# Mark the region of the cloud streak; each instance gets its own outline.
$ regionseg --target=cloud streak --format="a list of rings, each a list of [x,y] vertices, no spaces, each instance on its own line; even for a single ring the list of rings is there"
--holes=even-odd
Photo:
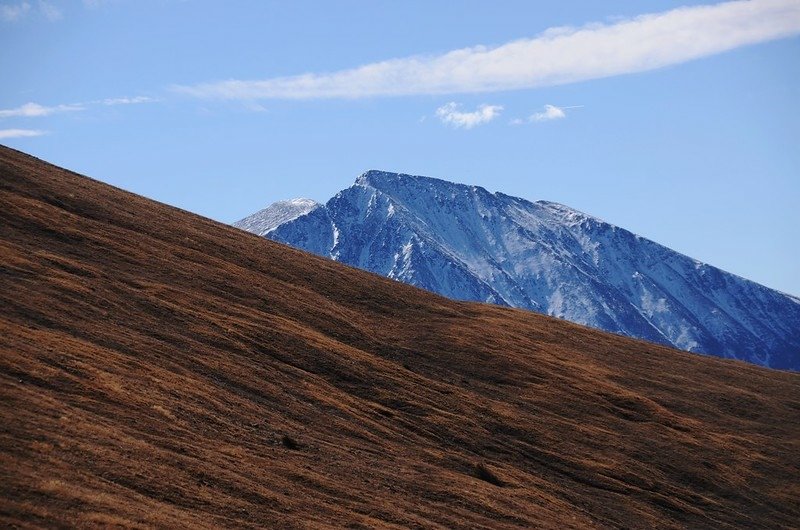
[[[27,137],[34,137],[41,136],[47,134],[47,132],[42,130],[20,129],[0,129],[0,139],[5,139]]]
[[[582,108],[584,105],[561,106],[561,107],[549,104],[545,104],[542,111],[534,113],[524,120],[522,119],[515,119],[511,121],[511,124],[518,125],[528,122],[528,123],[541,122],[564,119],[567,117],[567,110],[571,109]]]
[[[542,111],[533,114],[524,119],[516,118],[508,122],[512,125],[521,125],[527,123],[532,123],[549,121],[565,119],[568,116],[566,111],[570,109],[583,108],[583,105],[561,106],[561,107],[549,104],[545,104]]]
[[[26,17],[33,12],[32,4],[27,1],[12,3],[4,3],[0,4],[0,20],[8,22],[16,22]],[[49,1],[45,0],[38,0],[38,13],[51,22],[57,21],[63,18],[63,10]]]
[[[456,128],[461,128],[470,129],[474,127],[491,121],[500,115],[503,106],[481,104],[475,111],[469,112],[460,111],[460,105],[454,102],[450,102],[440,107],[436,111],[436,116],[444,123],[452,126]]]
[[[159,101],[159,100],[151,97],[143,96],[137,96],[135,97],[107,98],[99,102],[106,106],[127,105],[135,104],[152,103]]]
[[[37,117],[48,116],[57,113],[79,111],[86,110],[82,104],[64,104],[50,107],[41,105],[36,103],[31,102],[12,109],[4,109],[0,110],[0,118],[19,117]]]
[[[83,0],[83,4],[85,8],[91,9],[95,9],[103,7],[117,2],[117,0]]]
[[[96,105],[109,106],[127,105],[151,103],[155,103],[161,100],[152,97],[144,96],[137,96],[133,97],[129,97],[109,98],[81,103],[63,104],[52,106],[46,106],[32,102],[27,103],[15,108],[9,109],[0,109],[0,118],[24,117],[25,118],[50,116],[54,114],[67,112],[86,111],[87,107]]]
[[[566,114],[563,108],[548,104],[544,106],[544,110],[540,112],[535,113],[531,115],[529,119],[536,122],[547,121],[562,119],[566,118]]]
[[[22,18],[30,11],[31,7],[29,2],[18,2],[20,3],[0,4],[0,19],[9,22],[13,22]]]
[[[55,5],[49,2],[44,0],[39,0],[39,9],[44,17],[53,22],[63,19],[63,14],[62,10]]]
[[[570,27],[552,28],[533,38],[514,41],[495,47],[479,46],[455,50],[441,55],[419,56],[388,60],[330,73],[316,73],[259,80],[231,80],[194,85],[172,87],[175,91],[202,98],[239,99],[247,100],[272,99],[354,98],[432,94],[476,93],[544,87],[651,70],[708,56],[752,44],[788,37],[800,33],[800,3],[796,0],[740,0],[711,5],[681,8],[622,20],[609,24],[592,24],[576,28]]]

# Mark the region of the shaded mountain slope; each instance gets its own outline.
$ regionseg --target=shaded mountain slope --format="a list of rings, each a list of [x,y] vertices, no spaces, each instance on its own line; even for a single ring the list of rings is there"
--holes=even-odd
[[[483,301],[529,309],[596,328],[696,352],[738,359],[773,368],[800,370],[800,300],[693,259],[606,222],[563,205],[544,201],[532,202],[481,188],[425,177],[370,170],[323,205],[307,199],[283,200],[238,222],[234,225],[265,237],[459,300]]]
[[[5,148],[0,150],[0,525],[25,527],[125,526],[136,527],[319,527],[386,528],[791,527],[800,519],[800,375],[769,370],[738,362],[698,356],[609,334],[521,310],[457,302],[256,237],[236,229],[113,188]]]

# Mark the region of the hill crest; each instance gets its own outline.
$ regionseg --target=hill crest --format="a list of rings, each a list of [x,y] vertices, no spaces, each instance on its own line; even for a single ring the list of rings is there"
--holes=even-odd
[[[800,375],[769,370],[738,362],[698,356],[598,331],[526,311],[454,301],[242,232],[196,215],[130,194],[5,148],[0,148],[0,473],[0,525],[12,527],[363,527],[396,528],[790,527],[799,519],[796,473],[800,465]]]

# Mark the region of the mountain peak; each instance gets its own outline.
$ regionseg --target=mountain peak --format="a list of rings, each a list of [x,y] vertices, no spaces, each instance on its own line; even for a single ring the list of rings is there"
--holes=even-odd
[[[369,170],[358,176],[355,182],[355,186],[371,187],[396,198],[418,196],[422,194],[435,194],[439,193],[460,194],[477,192],[487,195],[493,195],[480,186],[457,183],[442,179],[425,176],[391,172],[379,170]]]
[[[470,186],[432,177],[419,175],[415,175],[372,169],[361,174],[354,182],[358,185],[368,185],[380,189],[387,186],[395,186],[402,183],[408,184],[409,182],[422,183],[430,185],[453,187],[463,187],[468,188]]]
[[[324,206],[303,216],[304,206],[293,208],[279,227],[274,212],[256,214],[254,230],[244,220],[235,225],[273,239],[457,299],[490,302],[540,311],[581,324],[697,352],[736,358],[772,367],[800,369],[800,306],[791,298],[708,265],[699,269],[697,261],[597,218],[561,204],[547,201],[530,201],[477,187],[426,177],[370,169],[357,178],[355,185],[340,192]]]
[[[389,177],[400,177],[401,174],[390,172],[375,169],[371,169],[364,172],[356,178],[355,183],[357,185],[368,186],[372,186],[374,182],[378,181],[382,178]]]
[[[291,221],[312,211],[321,206],[321,204],[311,199],[305,198],[295,198],[287,200],[280,200],[261,210],[235,223],[234,226],[264,236],[279,226]]]

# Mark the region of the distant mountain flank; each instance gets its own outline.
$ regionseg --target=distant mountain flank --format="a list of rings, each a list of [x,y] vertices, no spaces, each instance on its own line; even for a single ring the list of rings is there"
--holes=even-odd
[[[739,359],[764,366],[800,370],[800,300],[693,259],[633,233],[563,205],[545,201],[534,202],[472,186],[432,178],[372,170],[360,175],[352,186],[339,192],[324,205],[306,198],[278,202],[234,224],[244,230],[453,298],[530,309],[585,325],[694,352]]]

